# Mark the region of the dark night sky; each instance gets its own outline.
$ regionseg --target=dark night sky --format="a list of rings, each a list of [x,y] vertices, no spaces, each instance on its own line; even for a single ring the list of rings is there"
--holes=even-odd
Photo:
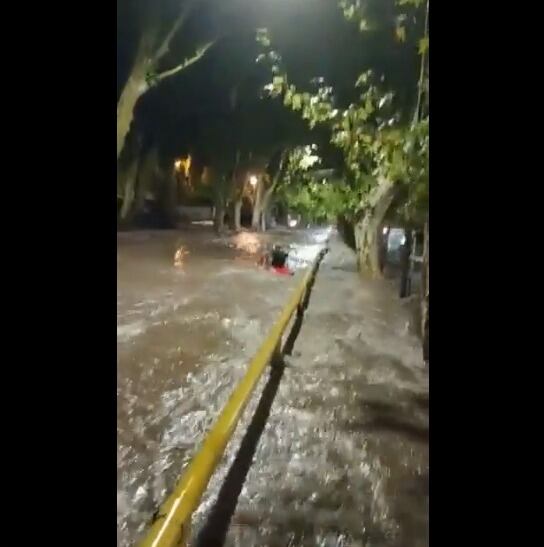
[[[353,84],[361,71],[372,66],[385,74],[394,89],[405,89],[406,100],[411,100],[417,69],[417,58],[412,48],[393,43],[393,26],[385,31],[360,34],[355,25],[346,22],[335,0],[218,0],[207,0],[209,5],[221,5],[220,10],[199,8],[173,45],[171,54],[166,64],[172,66],[190,50],[196,36],[201,39],[220,34],[224,37],[202,60],[183,72],[165,81],[141,100],[136,113],[136,126],[145,135],[147,142],[156,142],[166,155],[181,153],[189,148],[199,128],[227,112],[229,93],[234,83],[241,83],[241,107],[252,109],[273,108],[272,124],[286,113],[279,103],[274,106],[259,101],[259,89],[271,79],[265,68],[254,63],[260,49],[255,41],[255,28],[268,26],[275,47],[281,54],[291,80],[302,88],[311,89],[309,82],[315,76],[323,76],[326,82],[333,85],[340,105],[346,105],[356,97]],[[177,6],[175,0],[118,0],[118,93],[127,77],[136,42],[138,25],[137,2],[152,2],[163,9],[163,15]],[[392,0],[374,0],[381,10],[391,10]]]

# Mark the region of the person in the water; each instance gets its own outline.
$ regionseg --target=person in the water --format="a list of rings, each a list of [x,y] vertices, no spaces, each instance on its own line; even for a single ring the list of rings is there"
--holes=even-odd
[[[288,256],[288,252],[286,252],[279,246],[275,245],[272,249],[261,256],[258,263],[266,269],[269,269],[275,273],[282,275],[295,275],[286,265]]]

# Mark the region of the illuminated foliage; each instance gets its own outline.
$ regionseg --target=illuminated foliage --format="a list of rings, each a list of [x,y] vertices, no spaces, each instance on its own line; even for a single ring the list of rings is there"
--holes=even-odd
[[[406,198],[401,207],[401,213],[408,219],[416,219],[428,208],[428,180],[429,118],[423,101],[428,95],[427,70],[428,35],[426,30],[418,45],[421,58],[421,70],[415,116],[411,122],[403,121],[403,117],[395,105],[395,93],[382,87],[383,78],[377,78],[371,70],[364,71],[353,85],[360,91],[358,100],[344,108],[335,107],[334,87],[322,85],[314,92],[303,91],[289,81],[288,75],[283,68],[280,54],[273,50],[271,37],[266,29],[258,29],[257,39],[263,50],[256,62],[269,64],[273,80],[264,87],[269,96],[282,99],[285,107],[299,113],[311,128],[319,125],[329,127],[331,143],[342,151],[345,167],[344,185],[333,185],[314,182],[288,191],[286,195],[294,207],[310,210],[310,201],[315,200],[318,208],[330,204],[328,214],[333,214],[340,210],[353,218],[372,203],[371,197],[378,186],[384,182],[403,187]],[[348,21],[357,23],[361,32],[365,32],[374,25],[368,21],[368,2],[357,0],[340,0],[339,5]],[[394,20],[397,40],[405,41],[408,15],[403,12]],[[423,6],[422,0],[398,0],[398,6],[417,10]]]

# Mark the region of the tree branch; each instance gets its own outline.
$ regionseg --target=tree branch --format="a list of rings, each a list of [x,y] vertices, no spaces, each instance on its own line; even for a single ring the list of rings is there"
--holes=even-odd
[[[425,68],[427,56],[427,49],[422,53],[421,58],[420,73],[418,83],[418,90],[416,107],[414,115],[414,124],[418,122],[421,119],[422,103],[424,91],[423,90],[425,74]],[[424,29],[424,38],[428,39],[429,13],[429,0],[427,0],[426,7]]]
[[[179,72],[187,68],[201,59],[210,48],[215,44],[215,40],[214,40],[207,43],[203,46],[197,49],[197,50],[193,56],[184,60],[184,61],[175,67],[171,69],[165,71],[157,75],[155,79],[158,82],[169,77],[174,75]]]
[[[135,66],[139,66],[143,63],[148,63],[153,50],[153,46],[156,38],[156,27],[150,27],[142,32],[139,40],[138,47],[135,59]]]
[[[179,14],[170,30],[157,50],[153,57],[154,64],[156,64],[169,52],[170,44],[174,37],[183,25],[197,0],[187,0],[182,7]]]
[[[396,184],[390,180],[383,177],[379,177],[376,181],[376,185],[371,189],[369,193],[365,196],[363,198],[359,204],[359,211],[367,209],[373,209],[383,198],[390,190]]]

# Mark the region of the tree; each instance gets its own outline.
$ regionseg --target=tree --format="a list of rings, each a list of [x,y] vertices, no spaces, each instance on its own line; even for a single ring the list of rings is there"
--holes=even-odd
[[[259,99],[258,91],[262,84],[259,78],[248,82],[247,87],[237,83],[226,92],[229,99],[226,111],[210,119],[202,126],[196,147],[203,160],[214,171],[212,186],[217,215],[215,228],[219,230],[223,228],[222,219],[228,208],[232,211],[234,229],[241,229],[240,215],[243,197],[250,198],[253,206],[252,228],[256,230],[265,230],[267,213],[272,202],[274,193],[281,182],[285,167],[285,161],[289,150],[307,137],[307,129],[297,118],[272,101],[263,101]],[[255,176],[257,180],[255,187],[249,184],[250,176]]]
[[[140,156],[134,155],[128,165],[125,169],[118,169],[118,199],[122,199],[121,208],[119,212],[119,219],[123,225],[127,224],[132,215],[134,208],[133,206],[136,198],[136,189],[139,165],[140,165]]]
[[[137,181],[141,158],[140,156],[143,145],[143,140],[141,135],[135,133],[123,161],[117,163],[117,197],[121,202],[121,207],[119,211],[119,219],[122,225],[127,224],[132,216],[136,193]]]
[[[406,187],[409,198],[403,205],[407,215],[411,215],[425,200],[428,190],[428,116],[425,112],[423,97],[429,92],[425,83],[427,71],[426,53],[428,48],[427,17],[425,17],[424,36],[419,40],[420,68],[417,80],[417,97],[411,122],[395,101],[395,93],[383,89],[383,85],[369,70],[360,75],[355,85],[361,92],[358,99],[345,108],[337,108],[333,87],[322,85],[313,93],[300,91],[296,85],[290,83],[280,55],[272,49],[270,36],[266,29],[259,29],[257,39],[264,49],[257,61],[269,63],[273,78],[265,90],[273,97],[281,97],[285,106],[301,115],[311,127],[322,125],[329,127],[332,143],[342,151],[345,165],[345,185],[343,193],[345,201],[345,214],[355,225],[355,237],[360,267],[375,276],[381,275],[379,256],[379,233],[380,225],[401,189]],[[346,18],[357,21],[362,33],[376,26],[375,22],[369,22],[369,8],[383,6],[380,2],[362,2],[358,0],[340,0],[339,4]],[[406,40],[406,28],[402,26],[408,17],[402,13],[396,20],[395,30],[397,39]],[[399,4],[420,9],[422,0],[398,0]],[[311,198],[312,194],[306,189],[306,197]],[[320,194],[313,192],[314,198]]]
[[[238,153],[235,142],[229,138],[230,133],[229,129],[230,123],[228,114],[221,117],[217,116],[202,128],[196,148],[203,164],[206,166],[203,172],[204,184],[209,190],[215,209],[214,224],[215,230],[219,233],[224,230],[224,219],[231,188],[235,165],[238,157]]]
[[[209,40],[203,38],[210,33],[216,37],[221,35],[221,49],[217,48],[208,57],[209,70],[204,78],[202,70],[193,72],[185,87],[175,95],[180,107],[170,102],[170,109],[188,113],[184,100],[198,100],[197,107],[190,109],[191,122],[204,134],[213,134],[210,142],[200,143],[198,147],[210,162],[209,176],[215,181],[210,187],[219,206],[216,211],[233,206],[236,228],[240,227],[240,216],[243,185],[233,174],[235,167],[240,174],[248,162],[260,161],[269,176],[259,177],[260,182],[255,214],[257,224],[262,227],[276,187],[274,158],[280,153],[283,147],[291,145],[290,134],[294,134],[284,121],[287,113],[269,103],[265,108],[258,99],[263,70],[252,62],[255,56],[256,45],[248,28],[255,28],[256,19],[278,11],[278,6],[233,0],[179,0],[169,3],[164,0],[131,0],[137,6],[131,10],[140,16],[132,31],[132,39],[123,39],[120,48],[126,48],[123,65],[131,68],[120,76],[118,111],[118,160],[134,118],[135,107],[142,97],[167,78],[183,70],[203,57],[216,38]],[[150,97],[138,112],[138,121],[145,119],[146,135],[157,108],[161,109],[166,95],[159,92]],[[155,137],[157,142],[162,141],[161,150],[171,147],[162,127]],[[126,30],[133,22],[129,14],[121,14],[122,27]],[[205,16],[193,17],[196,7],[205,10]],[[304,127],[294,115],[289,123]],[[190,57],[180,64],[182,52],[190,53]],[[131,192],[128,184],[126,206],[129,207]],[[220,104],[222,98],[228,98],[229,106]],[[212,119],[211,111],[217,110],[217,119]],[[155,104],[158,97],[164,100],[160,105]],[[123,7],[129,0],[118,0]],[[219,136],[220,131],[226,131],[224,138]],[[204,87],[205,91],[200,95],[198,89]],[[213,142],[221,142],[221,150]],[[205,141],[201,134],[197,140]],[[174,149],[168,153],[178,154]]]
[[[117,158],[119,159],[133,120],[135,107],[142,96],[163,81],[183,71],[201,59],[215,42],[215,40],[206,40],[194,47],[189,55],[175,65],[166,68],[164,65],[175,37],[182,31],[195,7],[201,5],[203,0],[179,0],[179,6],[177,14],[165,25],[164,20],[168,18],[160,13],[161,6],[159,0],[140,0],[138,3],[140,19],[136,50],[130,71],[119,97],[117,107]]]
[[[273,196],[283,178],[287,164],[287,160],[289,153],[289,148],[285,147],[280,150],[277,165],[272,165],[272,161],[268,163],[263,176],[259,177],[256,189],[253,208],[252,229],[264,232],[267,228],[267,217]]]
[[[118,219],[123,226],[129,225],[136,214],[140,212],[144,203],[147,193],[151,191],[155,194],[162,196],[165,182],[165,174],[160,164],[157,146],[150,146],[144,152],[141,139],[138,139],[137,147],[132,153],[129,160],[118,169],[118,197],[122,197],[122,204]],[[168,211],[164,207],[165,203],[161,203],[164,211]]]
[[[297,213],[308,219],[315,219],[320,216],[328,216],[329,211],[325,212],[320,206],[328,207],[328,203],[322,202],[318,195],[322,189],[325,180],[319,177],[314,168],[318,166],[321,161],[320,157],[317,153],[317,145],[298,146],[288,151],[285,158],[285,167],[283,176],[277,188],[279,200],[286,204],[288,209]]]

